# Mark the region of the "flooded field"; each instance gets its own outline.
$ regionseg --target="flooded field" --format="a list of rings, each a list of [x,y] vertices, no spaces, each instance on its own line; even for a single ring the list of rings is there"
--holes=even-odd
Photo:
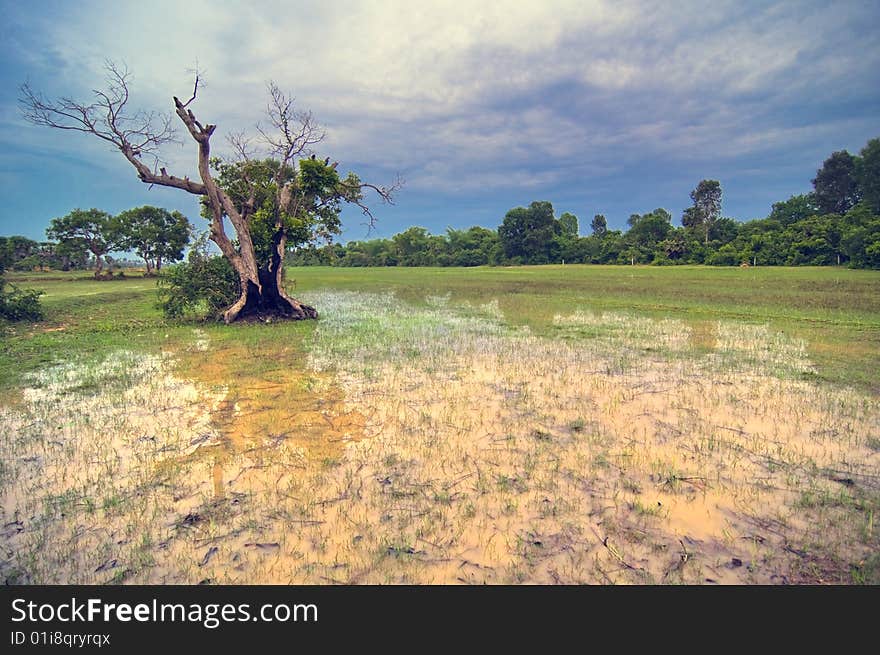
[[[741,321],[643,317],[624,311],[560,311],[541,334],[511,319],[497,300],[467,303],[439,294],[408,303],[392,292],[358,293],[328,289],[305,295],[323,316],[302,348],[280,345],[272,358],[242,366],[250,352],[197,327],[158,354],[119,349],[100,359],[44,367],[1,410],[6,436],[2,443],[2,575],[7,581],[25,583],[541,583],[846,583],[870,581],[876,575],[880,500],[880,407],[870,391],[822,383],[805,344],[764,324]]]

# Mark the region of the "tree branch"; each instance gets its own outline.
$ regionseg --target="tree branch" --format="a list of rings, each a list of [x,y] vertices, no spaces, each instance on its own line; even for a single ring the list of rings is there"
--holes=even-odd
[[[20,86],[19,104],[24,118],[32,124],[92,134],[112,144],[129,158],[150,155],[158,163],[157,151],[162,144],[176,140],[170,116],[157,113],[139,111],[130,116],[125,112],[129,98],[128,79],[130,75],[126,68],[107,61],[105,65],[107,86],[105,90],[93,90],[95,101],[91,103],[79,102],[67,97],[50,100],[32,89],[27,82]],[[155,180],[151,183],[162,183],[168,187],[167,180]],[[141,177],[142,169],[136,166]]]

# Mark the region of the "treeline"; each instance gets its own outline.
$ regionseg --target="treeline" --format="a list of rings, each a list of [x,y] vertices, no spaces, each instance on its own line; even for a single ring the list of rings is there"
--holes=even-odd
[[[68,250],[63,244],[46,241],[40,242],[21,236],[0,237],[0,267],[8,270],[21,271],[44,270],[81,270],[89,268],[91,263],[88,252],[80,250]]]
[[[645,214],[631,214],[625,230],[608,230],[606,217],[597,213],[590,222],[591,235],[579,236],[579,219],[569,212],[556,217],[551,202],[542,201],[509,210],[496,230],[476,226],[462,230],[448,229],[445,234],[435,235],[422,227],[412,227],[388,239],[367,240],[300,249],[288,257],[292,265],[379,266],[462,266],[566,263],[621,264],[796,265],[846,265],[856,268],[880,268],[880,139],[871,139],[856,157],[844,150],[831,154],[812,181],[814,191],[774,204],[767,218],[741,222],[721,215],[722,188],[717,180],[702,180],[690,195],[694,205],[683,210],[680,227],[673,225],[673,215],[661,207]]]
[[[181,260],[192,235],[193,229],[187,218],[178,212],[150,206],[144,206],[124,211],[115,216],[95,208],[87,210],[76,209],[62,217],[52,219],[46,233],[50,241],[38,242],[22,236],[0,237],[0,269],[23,271],[52,269],[64,271],[94,269],[96,277],[107,277],[103,267],[129,265],[135,263],[125,259],[113,259],[111,252],[134,252],[142,259],[148,274],[159,271],[163,264]]]

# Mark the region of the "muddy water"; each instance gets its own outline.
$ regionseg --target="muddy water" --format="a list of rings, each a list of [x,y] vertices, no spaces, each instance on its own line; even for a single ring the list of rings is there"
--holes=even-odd
[[[718,323],[700,327],[670,322],[633,321],[618,315],[561,317],[558,323],[592,335],[562,342],[426,310],[431,329],[422,331],[410,308],[386,302],[387,321],[358,355],[326,348],[320,372],[306,367],[303,354],[282,347],[253,361],[244,347],[212,342],[204,333],[165,359],[121,361],[135,371],[123,390],[77,391],[92,373],[61,370],[52,374],[71,383],[48,384],[23,394],[26,409],[4,409],[4,460],[15,464],[15,482],[3,478],[4,544],[13,556],[3,567],[4,577],[34,582],[267,583],[601,583],[838,581],[878,543],[869,516],[876,503],[880,455],[866,445],[880,423],[876,405],[853,391],[827,389],[754,369],[762,354],[801,367],[799,347],[759,328],[739,331]],[[734,354],[748,354],[748,371],[736,371]],[[645,347],[658,343],[682,359]],[[731,353],[718,370],[717,352]]]
[[[299,452],[310,463],[340,459],[346,444],[363,439],[366,419],[360,412],[346,410],[344,392],[330,374],[308,371],[302,365],[301,360],[283,359],[271,368],[252,369],[246,364],[253,355],[241,346],[222,346],[214,348],[197,349],[178,355],[177,372],[205,387],[225,389],[225,396],[210,419],[219,435],[217,452],[211,453],[214,464],[212,475],[215,481],[223,477],[223,467],[236,455],[261,453],[268,458],[281,442]],[[236,471],[227,471],[225,476],[234,475]]]
[[[717,343],[717,321],[694,321],[688,324],[690,328],[689,335],[689,340],[691,348],[696,352],[712,352],[716,349]]]

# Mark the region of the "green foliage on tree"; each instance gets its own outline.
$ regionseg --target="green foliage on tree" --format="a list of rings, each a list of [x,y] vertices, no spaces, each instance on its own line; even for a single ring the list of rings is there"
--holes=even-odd
[[[780,202],[774,203],[770,214],[768,218],[778,221],[784,227],[799,221],[821,213],[818,207],[815,195],[811,193],[792,196],[787,200]]]
[[[39,244],[35,241],[22,236],[11,236],[7,237],[0,237],[0,270],[26,270],[26,266],[19,269],[19,263],[35,255],[39,249]]]
[[[712,224],[721,216],[722,189],[718,180],[701,180],[698,186],[689,194],[693,202],[692,207],[685,209],[682,218],[682,223],[684,227],[694,230],[701,229],[704,235],[704,242],[708,245]]]
[[[281,228],[286,234],[286,248],[293,249],[322,242],[329,242],[340,232],[341,224],[339,216],[343,203],[355,203],[361,200],[361,182],[354,173],[349,173],[345,179],[340,178],[335,166],[316,158],[299,159],[298,165],[283,164],[277,159],[248,160],[228,162],[215,158],[210,161],[218,183],[235,205],[253,208],[250,218],[251,234],[257,261],[266,262],[272,257],[275,238]],[[291,195],[285,209],[279,208],[279,188],[286,188]],[[203,216],[210,219],[210,211],[203,201]]]
[[[607,231],[607,218],[602,214],[596,214],[591,222],[591,230],[593,235],[600,237],[605,235]]]
[[[547,201],[537,201],[531,203],[528,208],[518,207],[508,211],[498,231],[504,254],[511,261],[526,264],[546,264],[553,260],[554,237],[558,236],[560,228],[558,222],[555,218],[552,204]]]
[[[186,217],[181,213],[151,206],[143,206],[124,211],[114,218],[112,229],[119,232],[118,249],[134,251],[145,262],[147,274],[161,270],[163,264],[182,260],[183,252],[191,237],[192,227]]]
[[[106,255],[118,248],[123,236],[111,215],[95,208],[87,210],[75,209],[63,217],[52,219],[50,226],[46,231],[48,237],[65,244],[72,249],[86,249],[95,257],[95,276],[101,278]]]
[[[856,160],[847,150],[841,150],[833,153],[823,164],[812,181],[816,203],[823,214],[844,214],[858,203],[861,195],[856,177]]]
[[[860,203],[843,217],[844,229],[841,236],[841,249],[852,267],[880,269],[880,217],[873,212],[867,203]]]
[[[565,212],[558,218],[560,236],[563,236],[572,239],[577,237],[579,232],[579,225],[577,216],[569,212]]]
[[[474,226],[466,230],[447,229],[445,249],[445,259],[437,262],[442,265],[469,267],[497,263],[501,255],[501,246],[497,231],[478,226]]]
[[[426,228],[414,226],[392,237],[392,245],[397,262],[403,266],[425,266],[430,265],[431,253],[431,236]]]
[[[628,220],[629,230],[624,237],[625,245],[623,256],[626,261],[620,263],[651,263],[655,258],[658,244],[665,239],[672,229],[671,221],[672,217],[666,209],[659,208],[645,215],[632,214]]]
[[[856,163],[856,176],[862,199],[874,214],[880,214],[880,138],[874,138],[869,141],[861,151]]]
[[[159,306],[168,318],[182,318],[186,316],[195,316],[203,318],[219,318],[226,307],[239,296],[239,281],[238,274],[225,257],[208,255],[206,238],[203,236],[192,248],[186,261],[168,267],[159,279]]]
[[[49,242],[38,242],[23,236],[15,235],[7,237],[0,237],[0,269],[19,271],[27,271],[47,269],[55,269],[68,270],[72,268],[86,268],[88,261],[88,252],[81,247],[73,247],[73,244],[61,244]]]

